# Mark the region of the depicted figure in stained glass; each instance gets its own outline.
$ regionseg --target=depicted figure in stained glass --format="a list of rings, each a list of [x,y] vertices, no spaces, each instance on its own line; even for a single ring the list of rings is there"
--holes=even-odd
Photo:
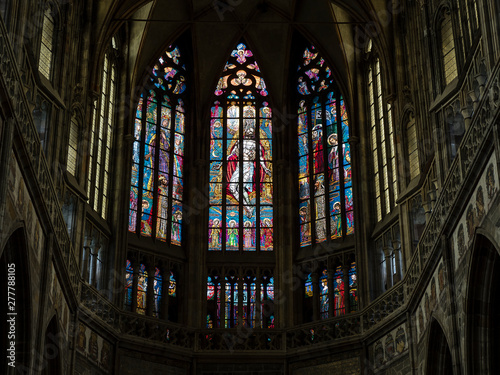
[[[297,72],[297,131],[299,168],[298,169],[299,191],[300,247],[309,246],[313,243],[321,243],[328,239],[335,240],[354,233],[350,151],[348,142],[349,132],[346,109],[344,100],[335,84],[332,72],[314,46],[309,45],[304,50]],[[310,217],[306,216],[307,209],[311,212]],[[307,189],[314,190],[314,197]]]
[[[228,161],[236,161],[239,156],[241,148],[243,159],[243,192],[240,191],[240,173],[239,175],[240,162],[228,163],[227,178],[228,182],[228,193],[233,196],[235,200],[239,203],[242,197],[244,205],[250,205],[253,203],[248,195],[255,190],[255,182],[262,183],[266,174],[272,176],[271,170],[267,167],[266,162],[263,158],[264,152],[264,148],[253,139],[255,135],[254,127],[248,126],[244,127],[244,140],[241,142],[238,140],[233,144],[228,157]],[[258,151],[261,155],[259,166],[257,168],[256,154]],[[249,208],[245,206],[246,214],[249,218],[253,215]]]
[[[272,231],[271,226],[272,228],[272,223],[270,219],[268,218],[263,219],[264,226],[261,230],[261,249],[264,250],[268,251],[273,249],[273,244]]]
[[[216,248],[220,247],[221,244],[220,237],[221,230],[218,228],[220,224],[220,220],[215,218],[212,222],[212,226],[216,228],[210,228],[210,245],[212,248]]]
[[[344,284],[342,276],[343,276],[342,272],[338,270],[336,271],[334,282],[334,309],[337,315],[343,314],[344,304]]]
[[[236,221],[232,220],[229,223],[230,227],[227,231],[227,245],[230,247],[237,247],[238,245],[238,231],[236,228]]]
[[[251,222],[249,221],[245,221],[244,226],[243,235],[244,237],[243,242],[244,242],[243,246],[246,248],[255,248],[255,232],[251,227]]]
[[[139,274],[137,288],[137,311],[140,313],[144,314],[145,312],[146,307],[147,285],[147,277],[148,279],[147,273],[144,269],[144,265],[141,265],[141,271]]]

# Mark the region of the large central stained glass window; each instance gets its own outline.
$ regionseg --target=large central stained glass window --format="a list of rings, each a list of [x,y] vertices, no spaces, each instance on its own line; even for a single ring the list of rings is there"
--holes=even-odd
[[[180,245],[182,240],[182,218],[184,149],[185,115],[186,70],[178,47],[171,45],[159,59],[153,70],[146,89],[140,97],[136,112],[132,161],[129,219],[129,231],[176,245]]]
[[[216,99],[211,109],[210,132],[209,234],[209,251],[273,251],[273,214],[272,197],[273,193],[272,176],[272,130],[271,109],[267,100],[268,94],[260,69],[252,53],[244,43],[239,43],[227,62],[215,90]]]
[[[300,242],[301,247],[336,239],[354,233],[351,169],[351,158],[349,141],[349,129],[346,106],[343,98],[335,84],[332,72],[313,45],[304,50],[297,74],[298,134],[299,192]]]

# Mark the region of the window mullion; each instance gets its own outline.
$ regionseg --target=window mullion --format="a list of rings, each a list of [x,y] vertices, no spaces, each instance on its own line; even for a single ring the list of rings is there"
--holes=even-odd
[[[221,204],[222,208],[222,218],[220,227],[221,231],[221,249],[224,254],[226,252],[227,236],[227,212],[226,214],[227,206],[227,188],[228,190],[227,173],[228,156],[227,153],[227,142],[228,138],[227,136],[228,120],[227,113],[229,106],[229,102],[230,101],[226,100],[226,105],[222,107],[222,125],[223,129],[222,154],[222,183],[222,200]]]

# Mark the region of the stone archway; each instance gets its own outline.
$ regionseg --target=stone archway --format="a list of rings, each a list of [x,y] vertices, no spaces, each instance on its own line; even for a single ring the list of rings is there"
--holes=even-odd
[[[500,364],[497,360],[500,356],[500,260],[499,251],[491,241],[485,236],[477,234],[475,238],[470,265],[466,306],[466,331],[465,346],[468,374],[500,374]]]
[[[10,236],[3,250],[0,260],[0,290],[5,299],[0,305],[0,315],[7,320],[7,324],[0,324],[0,328],[2,340],[0,346],[2,357],[6,359],[5,364],[1,365],[0,372],[4,374],[14,374],[16,370],[29,368],[31,360],[30,353],[31,347],[31,308],[30,277],[27,256],[27,247],[23,228],[19,228]],[[7,359],[2,353],[8,352]]]
[[[431,324],[429,335],[429,343],[427,351],[427,368],[425,373],[429,375],[452,375],[453,373],[451,352],[444,332],[441,326],[437,320],[433,320]]]

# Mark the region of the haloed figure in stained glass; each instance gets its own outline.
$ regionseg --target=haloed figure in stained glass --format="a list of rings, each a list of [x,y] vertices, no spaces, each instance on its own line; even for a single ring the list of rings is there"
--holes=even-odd
[[[209,227],[209,251],[272,251],[273,214],[272,181],[272,113],[268,102],[264,100],[268,93],[258,65],[245,43],[239,43],[226,64],[214,93],[217,99],[211,109],[210,140]]]
[[[271,170],[266,166],[266,162],[263,157],[264,153],[263,147],[255,141],[255,130],[251,122],[245,122],[244,129],[244,137],[243,141],[236,140],[232,147],[227,161],[237,160],[241,149],[243,160],[242,166],[243,172],[243,191],[240,191],[240,175],[239,171],[240,163],[229,163],[227,174],[228,184],[228,191],[238,204],[242,198],[242,202],[245,206],[245,215],[249,217],[253,217],[252,209],[255,202],[250,199],[250,194],[256,191],[255,183],[263,183],[265,175],[271,176]],[[257,151],[262,155],[259,165],[257,167],[256,156]],[[229,166],[235,165],[234,169]]]

